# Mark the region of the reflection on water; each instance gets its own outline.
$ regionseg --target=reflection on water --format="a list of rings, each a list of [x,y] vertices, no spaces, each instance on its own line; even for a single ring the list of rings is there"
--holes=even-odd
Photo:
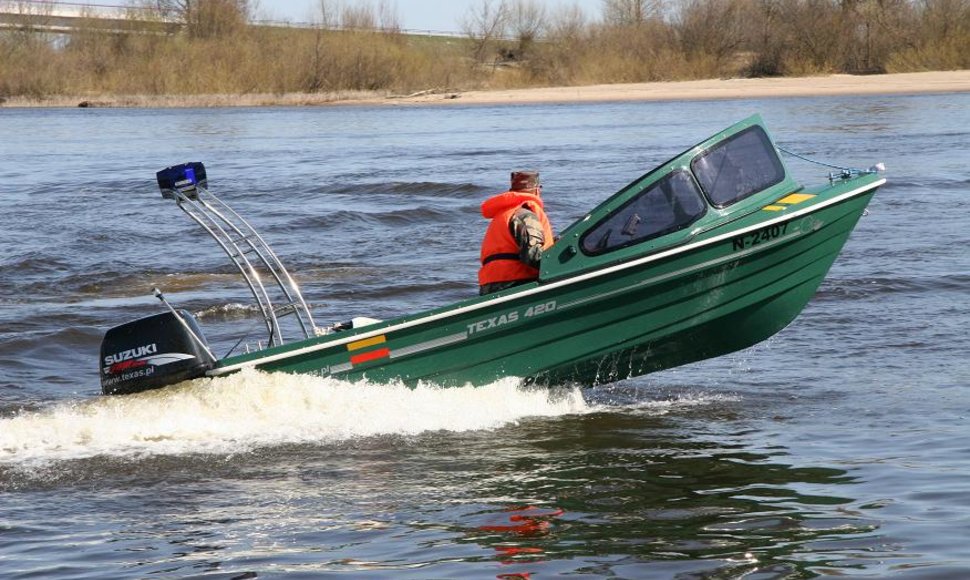
[[[529,572],[541,572],[539,553],[560,559],[567,555],[600,562],[600,573],[613,572],[623,577],[643,577],[632,570],[656,573],[704,569],[721,577],[735,577],[769,568],[781,575],[807,571],[825,564],[810,555],[826,538],[859,535],[871,549],[879,544],[870,534],[877,526],[874,519],[845,510],[856,501],[843,495],[854,480],[845,471],[831,468],[800,467],[781,461],[785,450],[749,451],[743,435],[734,437],[733,445],[695,438],[665,417],[648,418],[611,413],[598,413],[551,424],[539,421],[518,427],[511,438],[521,443],[503,448],[509,452],[500,458],[475,456],[476,446],[463,446],[466,457],[495,475],[477,489],[477,496],[532,502],[544,497],[547,501],[532,523],[527,507],[520,528],[513,519],[504,530],[502,524],[478,525],[482,513],[508,518],[508,504],[476,505],[474,511],[462,513],[455,524],[463,527],[475,522],[473,542],[493,548],[504,562],[508,548],[529,548],[523,557]],[[494,456],[494,445],[479,441],[481,453]]]

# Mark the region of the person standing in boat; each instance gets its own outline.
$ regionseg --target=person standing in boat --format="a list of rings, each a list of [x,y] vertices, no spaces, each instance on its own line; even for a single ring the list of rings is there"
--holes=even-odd
[[[542,251],[554,244],[552,228],[544,209],[538,171],[516,171],[511,173],[511,185],[510,190],[494,196],[482,203],[481,210],[484,217],[491,220],[483,239],[480,257],[481,265],[478,275],[480,295],[484,295],[536,280],[539,275],[539,263]]]

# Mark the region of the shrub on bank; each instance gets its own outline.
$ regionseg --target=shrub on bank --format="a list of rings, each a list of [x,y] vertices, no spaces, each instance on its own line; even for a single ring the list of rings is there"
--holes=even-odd
[[[83,23],[70,36],[43,32],[42,15],[26,14],[21,27],[0,30],[0,96],[20,96],[38,99],[60,95],[158,95],[332,93],[363,91],[404,94],[429,89],[444,90],[679,80],[720,77],[919,71],[970,68],[970,1],[955,0],[682,0],[674,12],[614,12],[606,21],[589,21],[574,6],[547,13],[541,21],[532,16],[528,26],[513,21],[491,22],[487,44],[470,29],[467,38],[404,36],[395,25],[367,29],[285,28],[245,24],[245,1],[218,0],[219,10],[196,14],[186,13],[181,27],[159,17],[149,29],[142,14],[120,30],[104,31],[95,18]],[[508,18],[528,12],[509,10]],[[492,24],[503,26],[500,36]]]

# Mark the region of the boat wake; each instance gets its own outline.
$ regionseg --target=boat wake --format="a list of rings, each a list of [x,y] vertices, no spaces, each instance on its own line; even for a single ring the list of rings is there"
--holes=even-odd
[[[432,431],[457,432],[500,428],[527,417],[551,417],[588,412],[595,408],[585,401],[579,388],[556,390],[520,388],[516,379],[506,379],[481,387],[450,388],[356,383],[320,377],[248,370],[224,378],[192,380],[174,387],[132,395],[71,402],[0,420],[0,464],[36,465],[101,456],[129,458],[200,453],[231,454],[279,444],[326,443],[379,435],[412,435]]]

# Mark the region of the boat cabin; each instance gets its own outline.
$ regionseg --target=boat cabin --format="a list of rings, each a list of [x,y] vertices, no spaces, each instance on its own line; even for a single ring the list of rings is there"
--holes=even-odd
[[[758,115],[754,115],[697,145],[635,180],[562,232],[560,239],[543,257],[540,280],[547,281],[618,262],[688,242],[703,232],[754,211],[801,188],[788,173]]]

